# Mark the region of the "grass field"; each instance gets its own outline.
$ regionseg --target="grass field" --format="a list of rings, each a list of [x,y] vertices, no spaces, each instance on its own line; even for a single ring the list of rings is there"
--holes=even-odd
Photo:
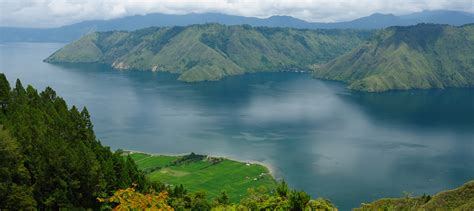
[[[138,153],[131,153],[130,155],[134,160],[138,167],[146,172],[150,180],[155,181],[159,181],[169,185],[176,185],[183,184],[186,189],[192,192],[201,191],[205,191],[210,199],[218,195],[221,191],[225,191],[229,194],[231,201],[238,202],[242,197],[246,195],[248,188],[256,188],[263,186],[272,191],[276,186],[276,182],[266,167],[256,164],[249,164],[222,158],[210,158],[205,156],[194,159],[186,159],[187,156],[175,156],[153,155]]]

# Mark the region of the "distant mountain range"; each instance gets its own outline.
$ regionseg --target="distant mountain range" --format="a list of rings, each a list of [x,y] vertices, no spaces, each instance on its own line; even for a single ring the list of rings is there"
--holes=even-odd
[[[390,14],[382,14],[378,13],[368,16],[345,22],[327,23],[314,23],[295,18],[288,16],[274,16],[267,18],[262,18],[246,17],[213,13],[177,15],[160,14],[158,13],[139,16],[132,16],[109,20],[99,20],[87,21],[55,28],[48,28],[44,29],[32,28],[0,27],[0,42],[69,42],[75,40],[88,33],[96,31],[129,30],[135,30],[153,26],[161,27],[164,26],[185,26],[194,24],[217,23],[228,25],[240,25],[247,24],[253,26],[284,27],[307,29],[376,29],[385,28],[391,26],[403,26],[414,25],[420,23],[432,23],[453,25],[457,26],[470,23],[474,23],[474,14],[470,13],[455,11],[438,10],[436,11],[426,11],[405,15],[397,16]]]
[[[363,43],[373,35],[374,31],[345,29],[317,30],[267,27],[254,27],[247,25],[230,26],[218,24],[203,24],[199,25],[166,27],[151,27],[134,31],[119,31],[97,32],[91,33],[57,51],[44,61],[54,63],[102,63],[110,65],[116,69],[162,71],[180,74],[179,80],[190,82],[219,80],[224,77],[252,72],[272,71],[305,70],[309,71],[310,65],[325,63],[334,58],[347,52]]]
[[[54,63],[102,63],[110,65],[115,69],[136,70],[165,71],[179,74],[179,80],[190,82],[219,80],[223,77],[255,72],[272,71],[312,70],[314,77],[346,82],[350,89],[372,92],[395,90],[422,89],[457,87],[474,87],[474,24],[466,24],[462,26],[452,26],[444,24],[419,24],[412,26],[396,26],[378,30],[332,29],[299,29],[272,27],[254,27],[247,25],[229,26],[218,24],[199,25],[167,27],[151,27],[134,31],[112,31],[91,33],[57,51],[44,61]]]

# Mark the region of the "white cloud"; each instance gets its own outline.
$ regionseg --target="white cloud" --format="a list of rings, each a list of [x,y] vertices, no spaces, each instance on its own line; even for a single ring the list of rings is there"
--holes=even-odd
[[[25,26],[48,27],[74,23],[84,20],[99,19],[108,19],[125,16],[158,12],[170,14],[177,14],[215,12],[236,15],[259,17],[268,17],[274,15],[287,15],[311,21],[328,22],[348,20],[369,15],[376,12],[399,14],[428,10],[444,9],[474,12],[473,0],[295,0],[168,0],[0,0],[0,26]]]

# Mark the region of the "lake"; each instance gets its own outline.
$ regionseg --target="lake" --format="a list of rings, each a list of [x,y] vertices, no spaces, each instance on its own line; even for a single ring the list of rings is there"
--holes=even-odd
[[[191,152],[228,157],[239,160],[250,160],[262,162],[271,166],[277,178],[284,178],[293,188],[305,190],[314,197],[328,197],[342,210],[357,207],[360,203],[383,197],[401,197],[404,191],[417,195],[425,193],[430,194],[458,186],[474,178],[474,89],[457,89],[392,92],[377,94],[354,92],[345,89],[344,84],[313,79],[306,73],[257,73],[227,78],[221,81],[189,84],[177,81],[174,74],[133,71],[117,71],[102,65],[55,65],[41,62],[49,55],[64,45],[55,43],[0,43],[0,71],[6,74],[11,83],[19,77],[24,85],[31,84],[40,89],[50,86],[71,105],[86,106],[91,113],[97,137],[113,149],[125,149],[156,153],[187,153]]]

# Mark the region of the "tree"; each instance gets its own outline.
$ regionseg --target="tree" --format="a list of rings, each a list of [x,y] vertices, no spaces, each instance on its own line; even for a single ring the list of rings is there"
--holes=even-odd
[[[117,190],[111,197],[107,198],[98,198],[98,201],[102,203],[107,203],[112,204],[115,210],[173,210],[173,208],[167,204],[168,194],[167,192],[161,192],[157,194],[144,194],[137,192],[134,187],[129,187],[131,188]]]
[[[256,189],[252,188],[247,189],[247,193],[246,197],[241,200],[240,204],[241,204],[247,207],[252,210],[260,210],[265,208],[267,206],[263,205],[271,198],[268,194],[268,190],[264,187],[263,186]]]
[[[308,194],[302,191],[291,191],[290,195],[289,196],[289,201],[291,209],[291,210],[296,211],[304,210],[311,198]]]
[[[278,184],[277,188],[276,189],[277,194],[281,197],[286,198],[288,195],[289,189],[287,183],[284,181],[286,180],[282,180],[282,182]]]
[[[214,201],[216,205],[228,205],[230,204],[230,200],[228,194],[224,191],[222,191],[215,199]]]
[[[25,90],[20,80],[18,79],[17,78],[15,85],[15,90],[18,94],[22,94],[26,91]]]
[[[175,186],[172,192],[171,192],[172,197],[181,198],[183,198],[187,193],[187,191],[182,184]]]
[[[122,155],[111,152],[109,148],[102,146],[95,136],[89,113],[85,107],[80,113],[74,105],[70,110],[65,101],[56,95],[55,91],[49,87],[40,93],[30,85],[25,91],[20,80],[16,81],[15,88],[11,91],[4,75],[0,73],[0,98],[8,101],[8,106],[3,106],[0,115],[0,130],[8,129],[9,135],[1,135],[2,151],[0,158],[1,162],[0,171],[0,189],[0,210],[4,207],[8,208],[9,204],[15,204],[14,208],[30,208],[35,206],[40,209],[85,208],[97,209],[101,205],[97,202],[96,197],[105,197],[111,194],[117,189],[130,187],[135,182],[139,191],[148,190],[161,186],[148,184],[143,173],[136,166],[131,158],[124,159]]]
[[[209,202],[207,201],[205,192],[195,192],[197,193],[193,193],[191,197],[191,210],[201,211],[202,210],[210,210],[211,208],[211,206]]]
[[[1,73],[0,74],[0,106],[5,109],[6,105],[8,102],[9,97],[10,93],[10,85],[7,79],[6,78],[5,74]]]
[[[7,131],[0,129],[0,163],[2,164],[0,167],[0,209],[25,210],[34,209],[36,205],[36,201],[34,200],[32,188],[29,183],[30,179],[29,173],[25,167],[23,157],[18,149],[18,143],[9,135]]]
[[[333,204],[329,200],[321,198],[318,198],[314,200],[310,200],[307,205],[307,207],[311,210],[337,210]]]

